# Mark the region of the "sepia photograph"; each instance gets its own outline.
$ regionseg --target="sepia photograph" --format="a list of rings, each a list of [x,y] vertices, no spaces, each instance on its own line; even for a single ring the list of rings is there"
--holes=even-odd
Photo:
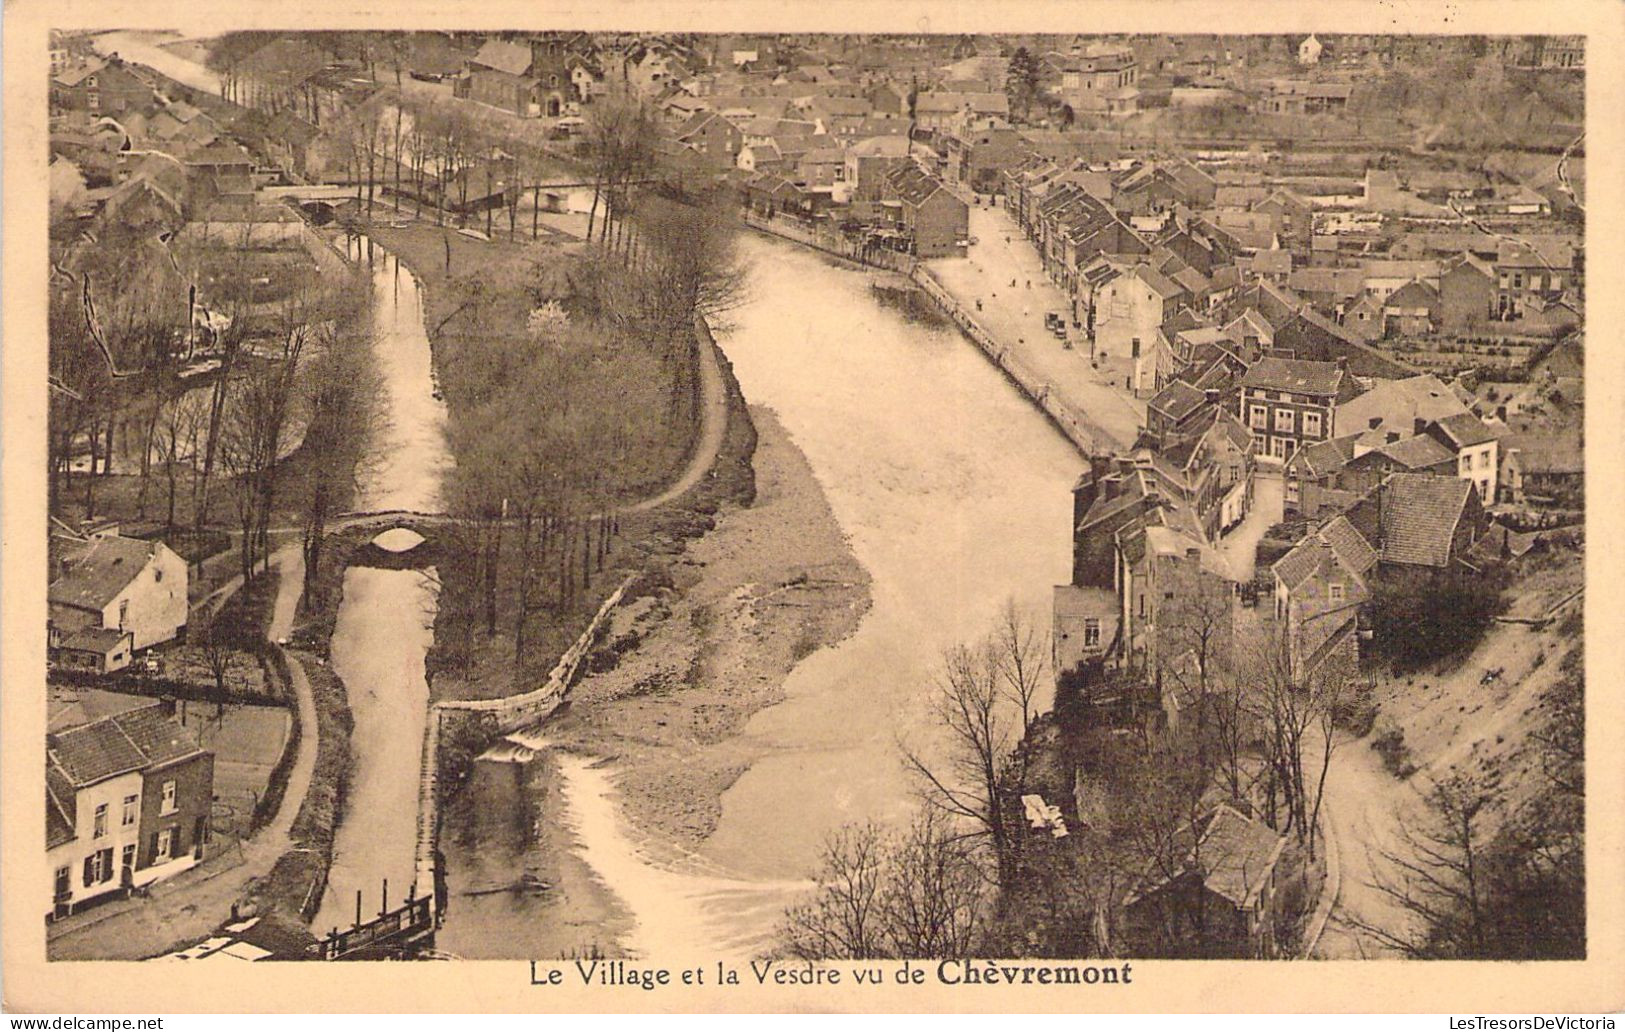
[[[6,691],[43,704],[43,762],[8,764],[8,811],[44,795],[27,868],[7,863],[8,906],[43,929],[44,962],[207,961],[236,980],[276,962],[421,961],[440,979],[477,961],[527,962],[531,981],[656,989],[682,959],[722,983],[816,985],[851,961],[912,962],[932,985],[1128,985],[1158,961],[1241,961],[1259,969],[1326,961],[1582,961],[1588,958],[1586,564],[1587,41],[1586,34],[1061,31],[830,31],[392,25],[376,15],[367,27],[52,25],[27,95],[41,97],[41,315],[38,389],[42,468],[4,496],[45,509],[41,540],[18,541],[44,612],[7,614],[6,635],[41,655]]]

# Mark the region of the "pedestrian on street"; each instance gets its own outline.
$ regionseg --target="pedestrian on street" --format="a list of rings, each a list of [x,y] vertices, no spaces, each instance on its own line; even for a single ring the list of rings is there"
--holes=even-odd
[[[1026,281],[1026,289],[1031,289],[1031,283],[1030,279]]]
[[[1017,285],[1017,278],[1012,278],[1010,285],[1014,289]]]
[[[983,304],[981,299],[977,298],[975,301],[976,308],[979,313],[983,310]]]

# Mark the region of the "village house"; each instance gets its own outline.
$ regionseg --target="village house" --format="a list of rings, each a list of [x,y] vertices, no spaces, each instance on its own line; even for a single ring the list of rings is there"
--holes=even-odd
[[[50,99],[53,106],[62,109],[85,112],[93,116],[119,116],[128,111],[138,110],[151,104],[154,97],[153,87],[115,56],[105,60],[94,59],[68,68],[56,74],[51,81]]]
[[[1160,389],[1173,372],[1174,360],[1161,328],[1175,313],[1188,292],[1181,285],[1147,264],[1137,264],[1106,281],[1095,289],[1092,310],[1094,314],[1094,344],[1097,354],[1122,356],[1132,360],[1133,367],[1127,387],[1140,396],[1149,396]]]
[[[1469,410],[1452,389],[1432,374],[1419,374],[1414,376],[1375,383],[1370,389],[1337,406],[1335,424],[1342,433],[1349,434],[1370,430],[1395,431],[1404,437],[1421,432],[1416,428],[1432,421],[1465,413]]]
[[[538,81],[532,73],[533,57],[532,49],[520,43],[491,38],[483,45],[478,53],[469,60],[466,72],[458,84],[458,95],[521,117],[539,117],[543,112]]]
[[[886,175],[899,166],[909,163],[911,143],[906,136],[888,136],[872,137],[860,140],[847,147],[844,153],[845,170],[843,179],[847,203],[876,203],[885,195]]]
[[[1265,448],[1259,457],[1283,464],[1300,447],[1337,436],[1336,405],[1354,398],[1360,389],[1345,363],[1265,357],[1250,367],[1240,382],[1239,417]]]
[[[1421,280],[1412,280],[1394,291],[1384,300],[1381,311],[1383,337],[1423,337],[1431,335],[1438,324],[1441,306],[1439,292],[1436,288]]]
[[[1472,335],[1486,331],[1490,322],[1496,315],[1498,278],[1494,267],[1471,252],[1465,252],[1444,264],[1440,274],[1438,307],[1440,328],[1443,332],[1456,335]]]
[[[1275,619],[1280,622],[1289,675],[1294,684],[1304,685],[1323,670],[1335,678],[1352,674],[1358,662],[1358,611],[1370,598],[1367,578],[1377,563],[1377,553],[1345,517],[1338,515],[1302,539],[1294,548],[1271,566]]]
[[[699,111],[674,133],[677,141],[699,155],[703,161],[717,168],[735,167],[739,162],[740,155],[745,145],[744,134],[736,124],[714,111]]]
[[[1584,505],[1584,447],[1577,435],[1531,432],[1508,437],[1502,443],[1505,453],[1500,465],[1501,493],[1505,500],[1514,504],[1580,510]]]
[[[1489,506],[1496,501],[1496,487],[1500,480],[1499,463],[1499,434],[1470,412],[1463,412],[1428,422],[1422,431],[1445,448],[1455,457],[1457,475],[1473,484],[1482,503]]]
[[[936,176],[913,162],[894,168],[887,176],[886,198],[899,204],[899,223],[910,239],[915,256],[922,259],[948,256],[963,257],[968,245],[968,207],[964,201],[948,190]]]
[[[1108,45],[1094,46],[1081,55],[1058,55],[1059,80],[1055,92],[1059,99],[1079,113],[1106,113],[1115,97],[1121,102],[1125,92],[1135,91],[1139,78],[1139,64],[1132,48]]]
[[[1139,667],[1150,681],[1171,664],[1180,661],[1189,647],[1191,621],[1202,617],[1190,604],[1192,600],[1206,598],[1223,599],[1227,606],[1231,595],[1230,568],[1221,555],[1204,540],[1191,508],[1158,507],[1131,521],[1115,533],[1116,585],[1120,605],[1121,651],[1126,661]],[[1224,617],[1223,626],[1212,628],[1216,640],[1229,641],[1229,616]]]
[[[1027,151],[1019,132],[1008,124],[982,123],[949,133],[944,140],[946,151],[946,174],[949,181],[979,193],[1002,193],[1005,169],[1019,163]]]
[[[1447,569],[1463,557],[1488,527],[1488,519],[1478,492],[1471,482],[1462,478],[1395,472],[1347,511],[1348,520],[1377,552],[1379,564],[1386,569]]]
[[[88,538],[64,533],[52,536],[52,577],[48,590],[50,655],[53,661],[69,668],[105,673],[127,666],[135,653],[178,637],[188,621],[188,570],[185,561],[162,542],[120,536],[116,526]]]
[[[59,918],[111,893],[136,889],[191,868],[203,859],[213,796],[213,753],[200,747],[192,734],[167,715],[161,705],[152,705],[50,733],[46,736],[46,851],[53,878],[48,917]]]
[[[1117,650],[1120,619],[1120,605],[1116,592],[1109,589],[1068,584],[1054,586],[1052,606],[1052,669],[1057,680],[1078,670],[1086,664],[1104,661]]]
[[[1220,805],[1208,820],[1198,840],[1187,827],[1181,837],[1190,844],[1187,856],[1171,877],[1154,866],[1123,901],[1126,938],[1139,950],[1150,955],[1213,958],[1269,958],[1277,955],[1275,935],[1282,857],[1288,840],[1263,823],[1228,805]]]
[[[1276,80],[1266,84],[1264,93],[1256,107],[1257,113],[1276,115],[1310,115],[1339,113],[1347,109],[1354,88],[1349,83],[1294,80]]]
[[[978,117],[995,116],[1006,120],[1010,115],[1008,98],[1005,93],[977,92],[964,93],[927,91],[919,93],[915,100],[914,122],[919,129],[935,132],[947,132],[953,128],[955,122],[967,114]]]
[[[1574,252],[1570,245],[1558,243],[1535,249],[1504,242],[1494,263],[1497,279],[1495,313],[1497,320],[1510,321],[1522,318],[1530,308],[1538,308],[1545,297],[1558,295],[1576,285],[1573,274]]]

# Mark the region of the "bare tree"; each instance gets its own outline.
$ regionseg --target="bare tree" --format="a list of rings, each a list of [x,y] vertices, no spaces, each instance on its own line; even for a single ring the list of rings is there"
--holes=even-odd
[[[1006,758],[1021,740],[1020,713],[1013,712],[1004,688],[1003,660],[993,642],[987,641],[976,647],[956,646],[946,653],[932,702],[932,714],[947,737],[947,755],[941,762],[931,762],[924,753],[905,744],[902,750],[906,767],[919,779],[926,804],[955,819],[962,820],[975,829],[967,834],[986,842],[991,851],[999,885],[1008,885],[1014,876],[1019,843],[1012,838],[1011,815],[1007,813],[1012,786],[1006,779]]]
[[[229,634],[211,620],[192,631],[192,638],[196,642],[214,681],[214,700],[216,704],[216,717],[222,716],[226,694],[226,679],[236,650]]]
[[[1372,886],[1417,921],[1415,930],[1386,928],[1355,918],[1356,927],[1381,943],[1414,958],[1482,958],[1489,955],[1491,932],[1487,918],[1488,903],[1484,861],[1485,834],[1482,820],[1494,797],[1485,787],[1466,775],[1454,774],[1435,783],[1425,797],[1426,805],[1420,819],[1401,823],[1397,846],[1375,850],[1391,873],[1385,873],[1379,864]]]
[[[829,838],[811,899],[788,909],[781,933],[786,949],[794,956],[810,959],[955,958],[969,956],[980,931],[985,905],[985,888],[975,861],[942,815],[928,809],[918,813],[908,827],[899,833],[889,833],[877,824],[846,825]]]

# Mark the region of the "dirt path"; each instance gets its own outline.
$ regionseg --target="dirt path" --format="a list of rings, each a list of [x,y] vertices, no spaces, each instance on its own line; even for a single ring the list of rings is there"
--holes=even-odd
[[[708,475],[719,453],[727,430],[728,410],[726,392],[721,372],[715,342],[703,337],[698,348],[698,364],[701,377],[702,403],[702,425],[696,445],[681,476],[659,494],[625,507],[625,511],[638,512],[650,510],[673,500],[682,495]]]
[[[1362,922],[1401,936],[1415,929],[1414,917],[1376,886],[1379,881],[1397,885],[1400,871],[1386,855],[1408,855],[1402,828],[1425,818],[1424,794],[1435,781],[1458,769],[1495,775],[1515,796],[1522,781],[1521,766],[1528,758],[1524,745],[1537,717],[1540,700],[1559,674],[1555,654],[1537,666],[1534,657],[1558,641],[1551,634],[1516,625],[1494,624],[1471,656],[1444,675],[1420,674],[1379,686],[1382,722],[1402,729],[1416,772],[1403,781],[1389,773],[1367,739],[1343,741],[1334,756],[1323,809],[1327,833],[1343,867],[1338,899],[1315,955],[1324,958],[1353,958],[1397,955],[1357,928]],[[1483,672],[1501,668],[1502,678],[1489,686],[1481,683]]]

